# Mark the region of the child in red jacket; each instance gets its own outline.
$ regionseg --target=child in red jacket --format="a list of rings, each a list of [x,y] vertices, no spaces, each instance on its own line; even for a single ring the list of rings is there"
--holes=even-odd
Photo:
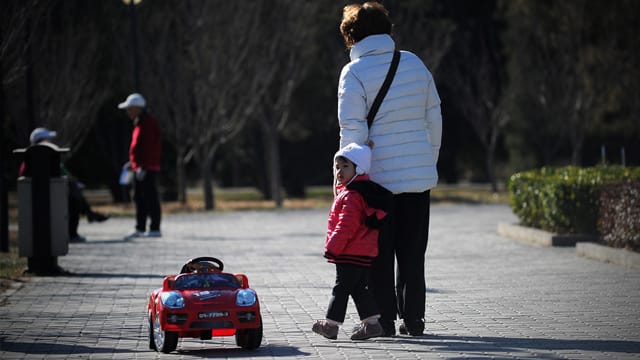
[[[339,327],[344,322],[349,296],[352,297],[362,322],[352,333],[351,340],[361,340],[383,335],[383,330],[377,320],[380,316],[372,295],[368,288],[371,264],[378,253],[378,228],[385,217],[391,195],[386,189],[369,180],[368,172],[371,158],[371,148],[351,143],[338,151],[334,157],[335,173],[337,181],[336,194],[329,216],[324,256],[330,262],[336,264],[336,281],[325,319],[316,321],[312,327],[313,331],[330,339],[336,339]]]

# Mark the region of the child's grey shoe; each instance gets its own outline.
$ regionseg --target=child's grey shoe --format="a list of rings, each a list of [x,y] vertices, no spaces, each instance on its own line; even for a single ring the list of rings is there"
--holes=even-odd
[[[329,324],[326,320],[317,320],[312,327],[312,331],[325,337],[333,340],[337,339],[337,336],[339,328],[337,325],[333,325]]]
[[[377,322],[372,324],[366,322],[362,322],[358,327],[353,330],[355,330],[351,336],[351,340],[365,340],[370,338],[383,336],[385,333],[381,325]]]

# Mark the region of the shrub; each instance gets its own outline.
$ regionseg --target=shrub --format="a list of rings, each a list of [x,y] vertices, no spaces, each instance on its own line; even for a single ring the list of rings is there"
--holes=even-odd
[[[543,168],[514,174],[510,178],[508,184],[510,195],[510,204],[514,212],[518,217],[523,225],[559,233],[577,233],[594,234],[598,232],[597,225],[601,187],[609,183],[633,180],[640,180],[640,167],[603,166],[584,168],[569,166],[560,168]]]
[[[640,181],[630,182],[610,184],[603,186],[600,196],[600,208],[598,220],[598,229],[604,240],[609,246],[621,248],[625,248],[636,251],[640,251]]]

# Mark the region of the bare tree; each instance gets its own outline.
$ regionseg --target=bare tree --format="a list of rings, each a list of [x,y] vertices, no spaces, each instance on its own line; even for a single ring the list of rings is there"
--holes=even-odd
[[[561,99],[565,98],[564,93],[570,85],[563,82],[572,72],[566,66],[566,61],[556,61],[561,51],[571,53],[568,49],[559,49],[554,42],[558,41],[557,29],[551,23],[551,16],[553,12],[548,3],[543,4],[529,1],[504,2],[506,18],[509,25],[506,37],[506,47],[509,58],[509,86],[505,91],[513,95],[509,110],[514,120],[513,126],[518,129],[517,133],[522,142],[517,148],[532,153],[539,154],[543,164],[551,165],[566,142],[567,136],[567,120]]]
[[[151,46],[144,46],[144,53],[151,55],[145,58],[144,74],[145,78],[154,79],[145,93],[152,103],[154,112],[158,113],[162,126],[163,136],[174,146],[176,154],[176,183],[178,200],[183,203],[187,203],[185,166],[193,157],[192,127],[194,123],[193,118],[193,85],[198,75],[195,68],[189,64],[190,59],[186,51],[193,41],[193,25],[190,11],[186,7],[188,3],[160,3],[153,4],[159,8],[146,21],[143,43]],[[162,41],[152,41],[156,38],[162,39]]]
[[[157,55],[146,59],[151,62],[158,57],[160,65],[150,67],[156,71],[154,78],[166,83],[158,86],[158,98],[163,105],[170,137],[176,146],[182,165],[192,158],[199,164],[203,181],[203,189],[206,209],[214,209],[213,178],[213,160],[220,147],[239,133],[243,128],[250,115],[254,113],[273,76],[273,71],[262,72],[261,59],[255,57],[255,50],[263,41],[259,20],[261,8],[260,4],[250,5],[220,1],[194,1],[177,4],[173,10],[173,27],[168,27],[165,31],[176,32],[175,49],[167,49],[159,45],[156,33],[147,33],[148,53]],[[179,52],[179,59],[162,64],[166,52]],[[163,66],[175,67],[175,71],[170,80],[165,82]]]
[[[283,203],[279,140],[282,133],[291,120],[290,116],[292,96],[309,71],[309,65],[315,53],[315,49],[307,44],[313,44],[324,24],[319,21],[308,21],[319,14],[324,5],[320,2],[305,2],[271,1],[263,13],[262,22],[262,28],[270,32],[273,36],[257,50],[258,55],[262,60],[260,65],[262,74],[268,73],[272,81],[264,84],[268,89],[261,100],[261,110],[255,118],[262,132],[265,158],[267,166],[269,194],[275,203],[276,207],[281,207]]]
[[[484,150],[485,158],[485,170],[493,192],[498,190],[495,159],[498,142],[510,118],[502,106],[502,88],[504,84],[503,63],[498,42],[497,24],[493,23],[490,14],[486,14],[477,18],[468,19],[469,24],[460,29],[462,46],[457,47],[457,53],[452,57],[457,65],[449,77],[454,83],[450,85],[458,89],[457,94],[458,106],[471,126]],[[472,57],[474,62],[468,62]]]
[[[6,96],[15,96],[25,100],[23,102],[7,104],[7,109],[1,109],[6,113],[9,120],[20,118],[27,121],[13,121],[5,128],[13,131],[8,136],[17,140],[17,143],[28,144],[28,134],[35,125],[35,117],[33,111],[33,64],[31,50],[34,46],[34,35],[33,28],[38,26],[50,9],[50,3],[34,0],[29,1],[8,1],[1,13],[2,29],[2,37],[0,41],[0,57],[2,61],[1,77],[3,89],[7,89]]]
[[[51,13],[43,24],[43,29],[37,32],[43,35],[38,42],[38,58],[35,64],[35,97],[37,101],[37,121],[59,131],[59,143],[71,146],[71,155],[75,152],[91,130],[98,109],[107,98],[108,90],[98,80],[97,74],[100,48],[95,38],[98,30],[94,22],[74,22],[57,32],[53,21],[57,13]],[[58,12],[69,11],[63,6]]]
[[[390,16],[394,22],[393,33],[396,40],[396,44],[400,50],[409,50],[415,52],[427,65],[431,72],[436,73],[444,57],[450,50],[453,44],[454,39],[453,35],[456,29],[456,24],[450,19],[437,15],[432,2],[427,5],[422,1],[412,1],[404,3],[400,7],[400,1],[393,1],[387,7],[390,12]]]
[[[106,97],[106,91],[96,76],[100,54],[99,44],[96,39],[99,32],[95,23],[90,21],[82,21],[69,15],[77,4],[63,1],[30,1],[17,10],[15,19],[17,27],[9,32],[2,48],[3,52],[12,48],[19,53],[18,57],[8,57],[20,61],[9,66],[3,74],[3,83],[11,83],[23,78],[26,84],[27,94],[26,111],[34,117],[17,135],[26,138],[32,126],[46,126],[59,131],[59,144],[71,146],[71,155],[75,152],[91,129],[98,108]]]
[[[20,78],[22,72],[21,60],[23,59],[24,43],[30,41],[25,34],[25,29],[28,24],[28,12],[35,5],[30,2],[18,2],[14,1],[7,3],[0,15],[0,139],[2,143],[0,147],[0,252],[8,252],[9,248],[8,187],[9,182],[8,175],[8,155],[9,151],[7,141],[6,121],[9,117],[5,112],[5,87],[11,85]]]
[[[517,96],[518,107],[526,109],[521,113],[523,120],[518,123],[529,122],[530,126],[523,125],[526,135],[542,154],[543,164],[550,164],[561,149],[568,144],[572,165],[581,165],[585,137],[602,122],[603,113],[611,110],[611,100],[607,94],[619,94],[628,74],[635,71],[625,58],[630,52],[622,46],[629,36],[625,31],[634,22],[628,20],[624,27],[620,19],[631,19],[625,12],[633,7],[636,2],[594,3],[581,1],[547,3],[527,1],[517,1],[505,2],[508,10],[506,19],[511,23],[509,33],[510,43],[508,47],[512,60],[510,86]]]

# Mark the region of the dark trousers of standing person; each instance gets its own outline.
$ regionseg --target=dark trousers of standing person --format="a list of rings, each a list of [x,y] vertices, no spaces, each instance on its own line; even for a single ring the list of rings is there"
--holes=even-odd
[[[68,214],[69,218],[68,223],[68,230],[70,238],[73,238],[79,236],[78,232],[79,220],[81,214],[88,214],[90,211],[90,207],[83,194],[79,184],[73,180],[68,180]]]
[[[389,219],[380,232],[379,239],[379,255],[373,262],[371,288],[381,315],[380,322],[388,336],[395,333],[394,322],[397,314],[407,322],[420,320],[424,319],[426,297],[425,268],[425,255],[427,246],[430,214],[430,190],[420,193],[410,193],[394,194]],[[398,264],[397,272],[394,271],[396,259]]]
[[[326,318],[340,323],[344,322],[349,296],[352,297],[361,320],[363,320],[379,313],[373,297],[368,288],[368,283],[370,276],[370,268],[351,264],[336,264],[336,278],[335,285],[332,291],[332,295],[327,312]]]
[[[72,238],[79,236],[78,231],[79,222],[81,211],[81,204],[76,201],[76,199],[69,197],[68,208],[68,229],[69,237]]]
[[[148,216],[150,219],[150,231],[160,231],[161,214],[161,210],[156,182],[157,172],[153,171],[146,171],[145,177],[141,180],[135,179],[134,199],[136,206],[136,231],[145,232],[146,228],[146,223]]]

